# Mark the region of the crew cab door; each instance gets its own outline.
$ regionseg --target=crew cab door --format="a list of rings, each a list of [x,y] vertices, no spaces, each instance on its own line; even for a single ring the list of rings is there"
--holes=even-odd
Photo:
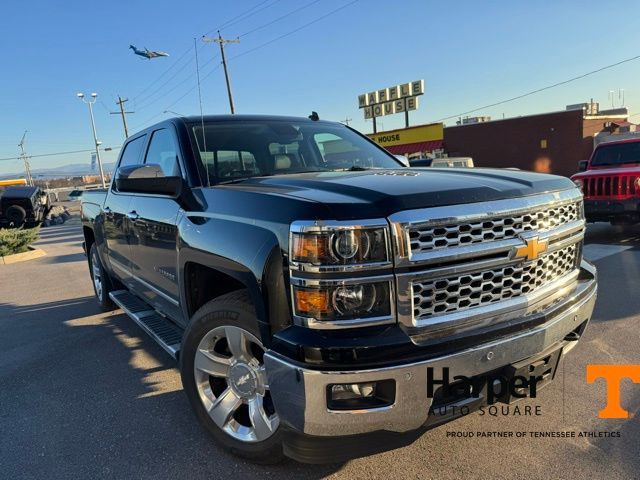
[[[131,264],[131,250],[130,246],[131,230],[131,225],[127,216],[134,194],[117,191],[113,181],[107,193],[103,207],[104,225],[104,236],[106,241],[108,262],[114,275],[118,277],[128,287],[132,287]],[[141,157],[147,136],[143,134],[130,140],[124,145],[117,168],[141,163]]]
[[[131,238],[132,260],[132,273],[135,284],[134,291],[155,308],[178,322],[182,322],[182,314],[179,304],[179,294],[177,264],[177,222],[181,209],[176,199],[164,195],[146,194],[136,194],[129,208],[129,218],[133,234]],[[181,163],[177,139],[172,127],[157,129],[152,133],[145,155],[144,164],[158,164],[166,176],[179,176],[184,172]]]

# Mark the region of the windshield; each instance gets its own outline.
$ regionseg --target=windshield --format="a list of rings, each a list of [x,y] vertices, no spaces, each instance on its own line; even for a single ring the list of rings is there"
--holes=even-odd
[[[591,166],[606,166],[626,164],[636,163],[640,163],[640,142],[631,142],[627,143],[614,144],[606,145],[602,145],[597,148],[591,162]]]
[[[208,175],[210,184],[230,181],[256,176],[288,174],[317,171],[359,170],[373,168],[398,168],[402,166],[396,159],[346,127],[338,124],[302,122],[298,123],[279,120],[272,121],[251,121],[213,122],[204,124],[204,138],[202,124],[193,124],[191,128],[200,158]]]

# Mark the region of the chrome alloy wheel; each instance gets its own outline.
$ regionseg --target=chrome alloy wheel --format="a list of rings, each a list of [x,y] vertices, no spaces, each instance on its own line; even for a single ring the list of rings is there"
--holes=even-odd
[[[102,300],[103,288],[102,278],[100,265],[98,256],[94,249],[91,259],[92,278],[95,289],[96,294],[98,299]]]
[[[242,328],[231,326],[221,326],[213,329],[204,336],[199,343],[194,360],[194,370],[196,385],[201,402],[215,424],[233,438],[245,442],[259,442],[265,440],[275,433],[279,424],[279,420],[272,403],[263,359],[264,349],[256,337]]]

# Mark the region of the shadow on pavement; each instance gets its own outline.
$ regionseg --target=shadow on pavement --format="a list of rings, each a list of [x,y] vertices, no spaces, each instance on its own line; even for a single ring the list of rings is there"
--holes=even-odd
[[[340,466],[309,466],[290,461],[276,466],[259,466],[248,463],[221,450],[197,422],[183,393],[175,361],[150,339],[124,313],[101,313],[93,297],[87,297],[30,305],[0,304],[0,344],[4,350],[0,360],[0,429],[3,445],[0,455],[4,478],[116,478],[246,478],[282,476],[289,478],[321,478],[335,472]]]
[[[598,297],[593,317],[593,322],[626,320],[637,315],[640,310],[640,298],[637,287],[640,276],[640,267],[637,250],[631,249],[602,259],[596,262],[599,279],[625,278],[630,280],[625,282],[615,282],[598,281]]]
[[[586,244],[595,243],[613,245],[624,245],[632,247],[640,247],[640,225],[614,226],[607,223],[600,222],[587,225],[587,231],[585,237]]]
[[[86,262],[86,257],[82,251],[78,252],[80,253],[75,253],[63,255],[59,255],[50,257],[43,257],[40,259],[41,263],[46,264],[60,264],[79,261]]]

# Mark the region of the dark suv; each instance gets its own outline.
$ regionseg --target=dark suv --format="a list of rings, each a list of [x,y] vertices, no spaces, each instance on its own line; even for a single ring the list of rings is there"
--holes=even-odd
[[[32,186],[10,186],[3,191],[0,198],[0,228],[22,227],[31,228],[40,224],[46,216],[48,205],[47,197],[44,191],[38,187]]]

